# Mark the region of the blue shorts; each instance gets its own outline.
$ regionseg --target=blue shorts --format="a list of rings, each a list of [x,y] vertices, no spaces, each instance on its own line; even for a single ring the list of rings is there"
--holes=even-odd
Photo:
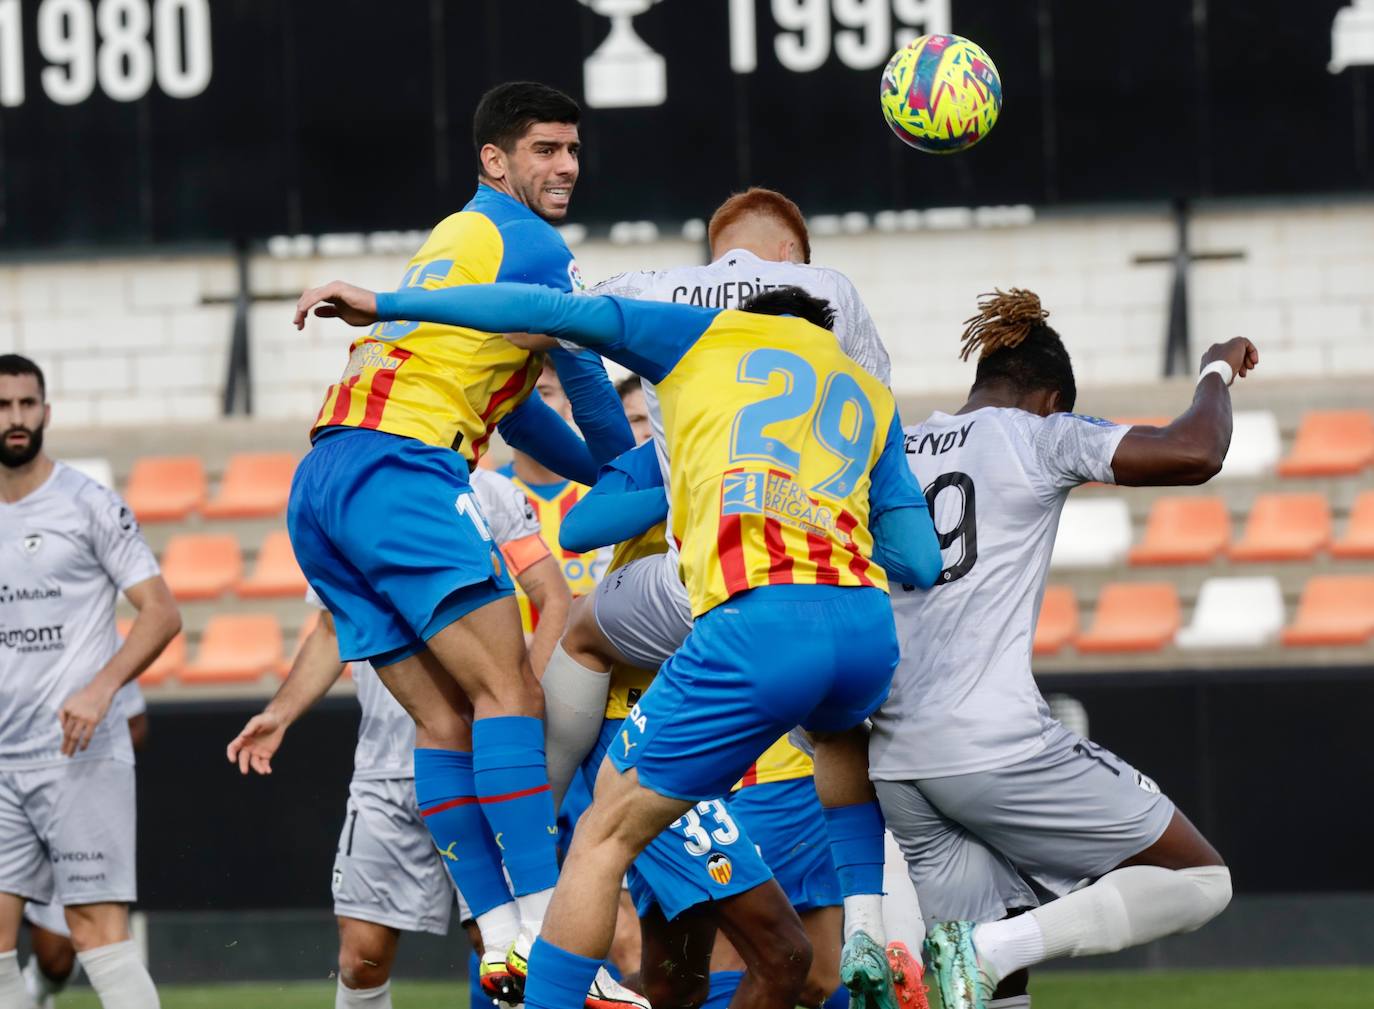
[[[899,656],[890,598],[881,589],[807,585],[762,586],[734,597],[699,616],[682,646],[665,664],[624,723],[625,740],[611,749],[610,758],[620,772],[636,767],[640,783],[663,796],[694,801],[725,795],[764,750],[799,724],[818,731],[840,731],[861,723],[886,697]]]
[[[296,470],[286,515],[292,546],[304,575],[336,619],[341,660],[372,659],[384,666],[422,650],[424,641],[466,613],[514,591],[468,480],[467,462],[458,452],[371,429],[331,428],[322,433]]]
[[[773,875],[749,835],[730,813],[724,798],[701,802],[657,836],[635,860],[627,874],[627,884],[640,917],[657,905],[669,921],[695,906],[740,894],[768,881]],[[606,720],[598,744],[582,763],[581,774],[586,790],[590,791],[609,747],[619,744],[622,721]]]
[[[840,884],[831,855],[824,816],[812,777],[752,785],[738,790],[728,800],[728,809],[742,829],[746,829],[793,906],[799,913],[843,904]]]

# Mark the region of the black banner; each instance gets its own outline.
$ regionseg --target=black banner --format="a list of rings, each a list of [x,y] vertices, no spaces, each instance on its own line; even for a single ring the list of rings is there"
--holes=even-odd
[[[465,203],[474,185],[471,112],[483,89],[502,80],[532,78],[561,86],[586,103],[584,165],[570,220],[596,226],[619,220],[679,221],[706,215],[730,190],[753,182],[781,187],[812,213],[1016,203],[1046,204],[1373,191],[1374,10],[1359,0],[1156,0],[1109,4],[1068,0],[290,0],[0,0],[0,250],[107,243],[132,244],[423,228]],[[965,153],[944,157],[911,152],[887,132],[876,103],[881,69],[896,45],[920,33],[952,31],[980,42],[999,67],[1006,99],[1000,122],[984,141]]]

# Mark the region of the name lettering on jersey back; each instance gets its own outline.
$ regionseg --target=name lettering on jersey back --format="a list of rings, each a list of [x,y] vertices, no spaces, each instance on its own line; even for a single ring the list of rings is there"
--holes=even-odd
[[[789,477],[777,473],[737,472],[726,474],[722,487],[721,515],[761,514],[778,519],[806,531],[821,535],[830,535],[834,532],[835,522],[832,509],[811,498],[802,487]]]
[[[700,286],[689,287],[682,285],[673,288],[671,301],[709,308],[727,309],[739,304],[758,293],[775,289],[783,285],[767,283],[756,277],[754,281],[729,281],[713,286]]]
[[[976,421],[972,421],[956,431],[952,430],[941,434],[930,433],[922,435],[910,434],[904,436],[904,448],[906,454],[927,454],[938,456],[957,447],[962,449]]]

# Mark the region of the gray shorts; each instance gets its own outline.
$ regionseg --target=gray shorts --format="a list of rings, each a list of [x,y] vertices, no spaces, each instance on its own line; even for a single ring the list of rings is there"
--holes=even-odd
[[[418,812],[413,779],[352,780],[350,784],[350,792],[332,874],[335,914],[409,931],[446,935],[456,894],[460,905],[460,921],[469,915]]]
[[[0,890],[43,904],[55,900],[63,904],[130,903],[136,899],[136,818],[134,766],[112,759],[94,758],[31,769],[0,770]]]
[[[30,924],[70,939],[70,931],[65,918],[65,905],[54,900],[43,905],[32,901],[24,903],[24,917]]]
[[[692,628],[691,604],[673,555],[660,554],[638,559],[610,573],[598,585],[593,599],[595,617],[603,634],[635,667],[655,671],[677,650]]]
[[[875,781],[886,823],[901,847],[928,926],[944,920],[996,921],[1012,909],[1034,907],[1098,878],[1156,842],[1171,822],[1175,807],[1154,782],[1109,751],[1057,725],[1043,750],[1020,763],[986,771],[913,781]]]

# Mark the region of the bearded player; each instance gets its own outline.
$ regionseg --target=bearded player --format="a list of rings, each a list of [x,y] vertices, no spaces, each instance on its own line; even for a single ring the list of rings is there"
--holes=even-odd
[[[343,378],[329,390],[312,432],[312,448],[297,469],[287,514],[292,545],[306,578],[335,618],[341,660],[367,660],[416,725],[415,787],[423,818],[437,848],[458,855],[446,865],[471,906],[488,949],[511,947],[522,931],[537,932],[557,877],[555,821],[543,756],[542,695],[529,665],[509,577],[487,531],[468,476],[498,425],[507,441],[572,479],[591,481],[597,465],[632,444],[615,392],[595,356],[552,350],[586,445],[532,391],[543,360],[487,331],[391,319],[354,343]],[[473,120],[480,181],[472,202],[437,226],[406,269],[401,289],[417,291],[513,279],[570,292],[579,276],[566,245],[551,224],[564,218],[579,171],[578,105],[565,95],[544,85],[519,82],[497,86],[482,98]],[[501,985],[506,998],[519,999],[509,974],[484,961],[485,981]]]
[[[527,1004],[542,1009],[566,1005],[571,990],[585,991],[611,941],[619,882],[636,855],[673,820],[728,789],[767,746],[798,722],[827,736],[858,726],[885,696],[895,653],[882,564],[915,583],[933,578],[935,543],[920,493],[901,461],[891,392],[842,354],[828,328],[834,316],[827,304],[794,287],[764,292],[736,312],[608,298],[578,298],[512,285],[379,295],[338,282],[304,293],[296,309],[299,326],[312,308],[358,326],[404,314],[513,332],[542,332],[588,346],[656,384],[672,472],[673,536],[684,544],[683,564],[695,618],[694,629],[632,711],[598,779],[592,807],[579,823],[551,913],[531,955]],[[876,877],[880,894],[884,836],[876,807],[840,825],[826,802],[836,871]],[[736,995],[736,1004],[780,1007],[794,1004],[799,984],[751,975]],[[824,748],[818,748],[818,787],[826,800]],[[794,951],[797,964],[809,964],[809,944]],[[794,632],[799,625],[813,630],[803,643]]]
[[[1071,732],[1052,718],[1032,678],[1032,642],[1061,510],[1071,489],[1089,481],[1137,486],[1200,484],[1219,471],[1232,435],[1229,384],[1259,361],[1254,345],[1241,337],[1207,350],[1191,408],[1165,428],[1130,427],[1072,414],[1077,389],[1069,356],[1034,293],[1014,290],[985,297],[965,333],[963,356],[980,353],[970,398],[956,414],[937,413],[906,431],[907,462],[925,490],[944,552],[945,569],[931,592],[896,590],[892,598],[903,652],[890,697],[873,719],[871,770],[888,824],[903,849],[931,931],[928,947],[945,1009],[1008,1009],[1028,1006],[1026,967],[1057,957],[1111,952],[1202,926],[1226,907],[1231,895],[1230,875],[1217,852],[1153,782],[1110,751]]]

